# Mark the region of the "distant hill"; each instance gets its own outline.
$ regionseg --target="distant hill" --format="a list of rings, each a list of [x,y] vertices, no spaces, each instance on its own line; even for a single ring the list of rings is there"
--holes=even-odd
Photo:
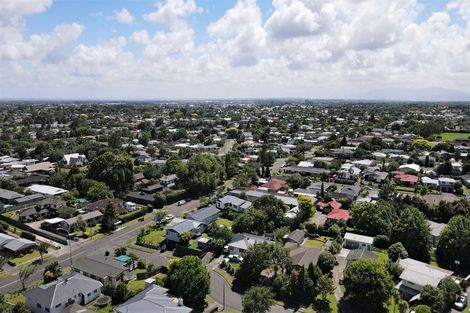
[[[357,95],[357,99],[370,100],[405,101],[432,101],[436,102],[447,101],[451,102],[458,101],[470,101],[470,93],[449,89],[434,87],[436,88],[424,88],[420,89],[402,88],[391,88],[371,91]]]

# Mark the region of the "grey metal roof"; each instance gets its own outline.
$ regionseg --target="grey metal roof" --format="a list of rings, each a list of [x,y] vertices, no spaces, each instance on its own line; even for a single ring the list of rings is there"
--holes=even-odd
[[[166,229],[169,230],[170,230],[180,234],[191,231],[194,229],[195,229],[201,225],[201,223],[197,221],[185,219],[185,220],[182,221],[171,226]]]
[[[196,221],[203,222],[208,218],[212,217],[213,216],[217,216],[222,212],[217,208],[216,208],[214,204],[210,206],[206,207],[198,210],[188,215],[188,219],[194,220]]]
[[[124,303],[115,308],[116,311],[120,313],[188,313],[193,310],[183,305],[178,305],[178,301],[170,297],[166,294],[168,290],[156,285],[151,285]]]
[[[400,276],[400,279],[408,281],[413,283],[419,286],[423,286],[428,284],[436,287],[443,278],[450,276],[452,272],[439,269],[433,268],[428,264],[408,258],[406,259],[400,260],[399,264],[405,269]]]
[[[11,200],[12,200],[23,197],[25,195],[16,192],[4,189],[0,189],[0,199]]]
[[[2,247],[11,251],[16,252],[21,251],[25,249],[31,248],[36,246],[36,243],[32,241],[22,238],[15,238],[15,239],[8,242]]]
[[[107,257],[103,254],[89,256],[83,257],[74,262],[73,268],[86,273],[91,274],[95,276],[100,278],[113,277],[117,277],[128,269],[119,261],[115,260],[113,256],[107,256]]]
[[[58,304],[67,302],[69,299],[73,299],[75,295],[83,294],[85,295],[96,290],[100,290],[103,285],[100,282],[78,273],[71,273],[62,276],[59,281],[53,284],[43,285],[32,289],[25,294],[25,299],[33,299],[35,303],[39,303],[45,308],[53,308]]]

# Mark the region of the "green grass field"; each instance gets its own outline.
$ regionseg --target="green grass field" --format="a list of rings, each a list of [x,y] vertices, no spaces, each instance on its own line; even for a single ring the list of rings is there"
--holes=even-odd
[[[227,219],[223,218],[220,218],[215,221],[216,225],[220,226],[221,225],[227,226],[227,227],[231,228],[233,224],[233,221],[231,221]]]
[[[23,264],[24,263],[28,261],[30,261],[40,257],[40,253],[38,251],[34,251],[30,253],[29,253],[17,258],[14,258],[12,261],[17,265]]]
[[[411,192],[415,192],[415,188],[411,187],[403,186],[396,186],[395,189],[397,191]]]
[[[321,237],[314,239],[309,239],[305,240],[303,244],[306,246],[313,247],[322,247],[326,242],[329,238],[324,236],[321,236]]]
[[[470,138],[470,133],[465,133],[443,132],[445,133],[441,133],[440,136],[442,139],[442,141],[451,141],[457,139],[466,139]]]
[[[144,242],[153,244],[157,245],[164,240],[165,240],[165,234],[164,230],[155,230],[153,231],[152,231],[148,234],[144,236]]]

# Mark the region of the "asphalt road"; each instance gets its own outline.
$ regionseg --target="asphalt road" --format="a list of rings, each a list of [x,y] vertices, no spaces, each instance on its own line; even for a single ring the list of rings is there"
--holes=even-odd
[[[140,232],[140,228],[150,224],[154,222],[153,219],[140,222],[131,226],[116,231],[112,234],[97,240],[91,240],[83,242],[74,242],[72,245],[72,261],[82,256],[94,254],[100,251],[109,251],[112,253],[116,247],[122,246],[126,245],[128,239],[132,237],[137,236]],[[179,217],[193,210],[197,209],[200,204],[199,200],[193,200],[182,206],[177,206],[176,204],[170,205],[164,208],[165,211]],[[4,293],[16,291],[21,289],[21,283],[18,277],[17,269],[11,276],[5,279],[0,282],[0,293]],[[62,267],[70,266],[69,246],[63,248],[65,253],[57,257],[54,261],[58,261]],[[37,266],[35,273],[26,282],[32,282],[41,279],[45,267],[53,261],[49,261]],[[158,252],[151,254],[145,253],[134,251],[139,257],[143,257],[149,261],[153,261],[156,263],[163,262],[166,260],[157,260],[156,258],[160,257]]]

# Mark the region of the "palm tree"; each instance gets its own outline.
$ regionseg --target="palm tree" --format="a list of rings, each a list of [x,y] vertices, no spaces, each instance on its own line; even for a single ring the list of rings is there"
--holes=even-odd
[[[43,263],[43,255],[46,254],[47,254],[49,246],[50,245],[44,242],[40,242],[37,249],[40,254],[41,259],[41,263]]]

